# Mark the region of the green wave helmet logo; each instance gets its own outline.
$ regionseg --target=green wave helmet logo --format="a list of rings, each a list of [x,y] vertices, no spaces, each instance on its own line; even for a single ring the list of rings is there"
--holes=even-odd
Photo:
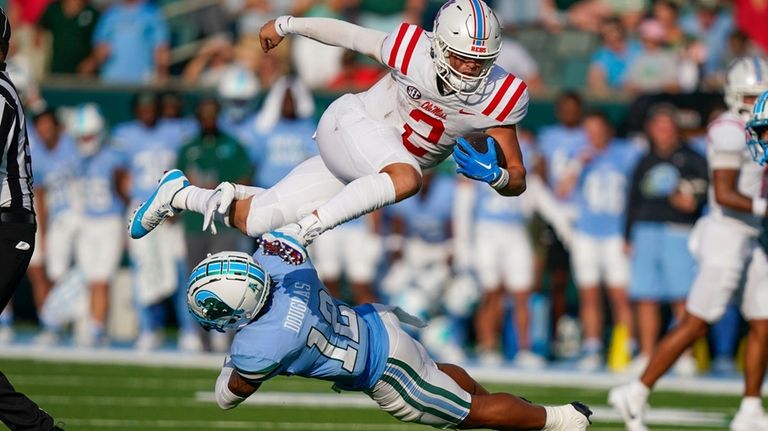
[[[195,293],[195,303],[202,309],[206,319],[214,321],[224,317],[229,317],[235,314],[235,310],[218,297],[215,293],[207,290],[203,290]],[[237,311],[242,312],[242,309]]]

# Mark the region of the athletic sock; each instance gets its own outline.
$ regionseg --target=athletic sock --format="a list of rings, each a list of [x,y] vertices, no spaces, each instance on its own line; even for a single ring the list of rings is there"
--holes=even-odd
[[[317,217],[325,230],[330,229],[345,222],[395,202],[396,196],[394,185],[389,175],[385,173],[380,173],[359,178],[349,183],[336,195],[324,204],[318,207],[316,211]]]
[[[208,200],[216,191],[209,189],[205,189],[190,185],[180,190],[172,199],[171,206],[179,210],[187,210],[202,214],[205,212],[205,208]]]

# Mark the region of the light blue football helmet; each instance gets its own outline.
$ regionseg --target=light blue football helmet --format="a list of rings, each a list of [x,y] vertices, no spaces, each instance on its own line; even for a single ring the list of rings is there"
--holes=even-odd
[[[270,291],[270,278],[263,268],[247,253],[226,251],[207,256],[192,272],[187,285],[187,300],[188,310],[204,329],[224,332],[236,330],[244,326],[254,319],[266,304]]]

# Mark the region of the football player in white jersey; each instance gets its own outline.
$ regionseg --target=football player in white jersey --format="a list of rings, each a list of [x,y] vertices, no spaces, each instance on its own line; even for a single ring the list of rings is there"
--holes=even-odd
[[[131,234],[135,239],[144,236],[166,218],[184,209],[207,214],[208,224],[214,214],[225,215],[234,199],[233,209],[225,219],[250,236],[262,236],[266,248],[294,263],[299,263],[306,259],[304,247],[323,232],[353,218],[414,195],[420,189],[422,169],[431,168],[454,152],[460,174],[488,184],[503,195],[517,196],[525,190],[525,172],[516,134],[516,124],[526,115],[528,103],[527,86],[523,81],[494,64],[501,47],[501,28],[495,13],[481,0],[451,0],[441,8],[431,33],[415,25],[402,24],[390,34],[331,19],[283,16],[264,25],[259,36],[265,52],[274,49],[287,34],[296,34],[363,53],[389,67],[391,72],[365,93],[343,95],[329,107],[320,120],[316,135],[320,155],[301,164],[279,183],[268,190],[223,184],[214,191],[185,186],[185,178],[180,171],[171,171],[164,176],[154,196],[139,207],[131,222]],[[458,137],[477,130],[485,131],[497,141],[506,159],[506,169],[499,166],[493,144],[485,154],[475,150],[466,142],[455,143]]]
[[[752,106],[759,115],[763,115],[764,105],[754,101],[768,86],[768,61],[762,58],[751,57],[736,60],[728,70],[725,91],[729,111],[720,115],[709,125],[707,155],[712,177],[709,193],[710,213],[697,222],[691,241],[699,266],[698,274],[688,295],[685,313],[681,321],[658,345],[640,379],[610,391],[608,401],[621,413],[629,431],[648,430],[643,421],[644,409],[650,391],[658,380],[697,339],[705,335],[711,324],[719,320],[735,292],[743,287],[741,311],[750,326],[745,355],[745,390],[739,410],[729,426],[731,431],[755,431],[768,429],[768,418],[761,404],[761,390],[768,354],[768,292],[765,285],[768,278],[768,265],[765,252],[757,240],[766,212],[766,170],[752,161],[746,146],[745,122],[749,120]]]

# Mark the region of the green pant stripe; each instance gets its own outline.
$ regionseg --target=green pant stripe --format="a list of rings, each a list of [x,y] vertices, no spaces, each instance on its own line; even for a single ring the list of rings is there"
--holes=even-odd
[[[466,401],[454,394],[442,388],[433,385],[426,381],[414,370],[406,363],[395,358],[390,358],[386,361],[390,364],[399,367],[404,371],[423,389],[435,395],[443,397],[457,404],[463,408],[468,409],[470,408],[471,403]]]
[[[437,409],[423,405],[411,397],[399,382],[395,378],[385,374],[381,379],[383,382],[387,383],[393,387],[403,399],[408,404],[419,411],[438,417],[452,424],[458,423],[461,419]]]

